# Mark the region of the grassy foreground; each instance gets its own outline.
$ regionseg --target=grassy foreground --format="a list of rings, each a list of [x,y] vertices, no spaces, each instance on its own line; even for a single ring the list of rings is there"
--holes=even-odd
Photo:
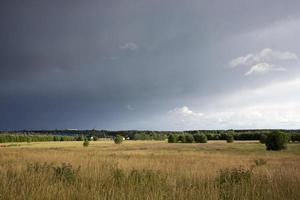
[[[0,200],[16,199],[126,199],[130,200],[137,199],[273,199],[300,199],[300,143],[288,144],[288,150],[278,152],[269,152],[265,150],[265,146],[256,142],[235,142],[229,145],[223,141],[210,141],[206,144],[169,144],[165,142],[146,141],[142,142],[127,141],[118,146],[110,141],[91,142],[89,147],[84,148],[81,142],[59,142],[21,143],[13,145],[1,145],[0,150]]]

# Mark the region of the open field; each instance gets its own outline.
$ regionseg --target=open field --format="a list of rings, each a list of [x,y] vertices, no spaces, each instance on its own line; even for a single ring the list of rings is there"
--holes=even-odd
[[[0,148],[0,199],[145,199],[281,199],[300,199],[300,143],[289,144],[287,150],[276,152],[266,151],[264,145],[256,141],[247,142],[237,141],[230,144],[223,141],[210,141],[206,144],[169,144],[164,141],[126,141],[119,146],[110,141],[98,141],[90,143],[89,147],[84,148],[81,142],[55,142],[17,143],[13,145]]]

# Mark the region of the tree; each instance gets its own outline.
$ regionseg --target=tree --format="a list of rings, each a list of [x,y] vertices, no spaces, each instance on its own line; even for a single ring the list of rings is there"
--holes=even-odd
[[[123,141],[123,137],[119,135],[116,135],[116,137],[114,139],[115,144],[121,144]]]
[[[84,140],[83,145],[84,147],[88,147],[89,145],[89,141],[88,140]]]
[[[168,143],[176,143],[177,142],[177,138],[175,134],[170,134],[168,138]]]
[[[285,149],[287,148],[287,144],[289,140],[289,136],[286,133],[278,131],[274,131],[270,133],[269,133],[266,138],[265,143],[267,151],[268,150],[280,150]]]
[[[227,143],[233,143],[234,141],[234,136],[230,133],[231,134],[227,134],[226,139]]]
[[[59,138],[56,136],[54,136],[53,139],[53,141],[59,141]]]
[[[261,142],[259,143],[265,144],[267,136],[266,134],[261,134],[260,137],[259,141]]]
[[[185,137],[185,142],[188,143],[193,143],[194,142],[194,138],[192,134],[186,134]]]
[[[200,143],[207,143],[207,136],[205,134],[201,133],[198,133],[194,135],[195,142]]]
[[[93,136],[93,141],[97,141],[98,137],[97,136]]]

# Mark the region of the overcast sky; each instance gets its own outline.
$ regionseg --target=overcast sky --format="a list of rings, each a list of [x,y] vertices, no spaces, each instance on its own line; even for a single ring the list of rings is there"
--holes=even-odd
[[[198,129],[300,128],[300,0],[185,0],[41,0],[0,0],[0,129],[109,129],[113,130],[130,129],[171,130]]]

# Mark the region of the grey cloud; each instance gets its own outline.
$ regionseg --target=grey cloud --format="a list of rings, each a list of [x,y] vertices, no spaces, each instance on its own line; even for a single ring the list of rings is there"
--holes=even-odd
[[[286,51],[285,52],[273,50],[269,48],[265,48],[258,53],[256,54],[247,54],[249,55],[239,57],[234,59],[230,62],[230,66],[232,67],[236,67],[240,65],[244,65],[249,66],[260,63],[267,62],[273,62],[279,60],[296,60],[298,59],[297,54]]]
[[[229,60],[240,55],[245,55],[249,52],[256,52],[266,47],[281,50],[288,50],[298,55],[300,50],[293,40],[298,33],[297,22],[282,24],[273,28],[273,22],[283,21],[288,17],[296,20],[299,15],[299,1],[290,1],[286,2],[270,0],[241,1],[237,0],[223,1],[190,0],[186,2],[169,0],[138,1],[134,0],[115,1],[77,0],[47,1],[12,1],[5,0],[0,2],[0,89],[0,128],[88,128],[92,127],[117,129],[126,128],[168,128],[158,120],[169,110],[176,108],[187,113],[199,104],[208,105],[219,95],[228,94],[243,88],[256,87],[269,82],[296,76],[297,68],[292,68],[284,73],[271,73],[263,78],[258,76],[240,76],[240,70],[244,74],[245,70],[238,67],[234,70],[225,69]],[[270,65],[285,67],[281,62],[287,61],[280,59],[280,63],[266,62]],[[260,65],[250,73],[254,73],[264,68],[275,68]],[[188,105],[189,111],[181,106]],[[131,105],[134,110],[129,109],[127,105]],[[174,128],[169,124],[169,128]]]
[[[286,51],[285,52],[281,51],[277,51],[269,48],[266,48],[255,54],[252,53],[245,56],[242,56],[234,59],[229,63],[232,68],[234,68],[238,66],[247,66],[251,68],[244,74],[247,76],[253,74],[264,74],[273,71],[286,71],[286,68],[278,66],[272,63],[275,63],[279,61],[293,61],[298,59],[298,56],[294,53],[293,53]]]

